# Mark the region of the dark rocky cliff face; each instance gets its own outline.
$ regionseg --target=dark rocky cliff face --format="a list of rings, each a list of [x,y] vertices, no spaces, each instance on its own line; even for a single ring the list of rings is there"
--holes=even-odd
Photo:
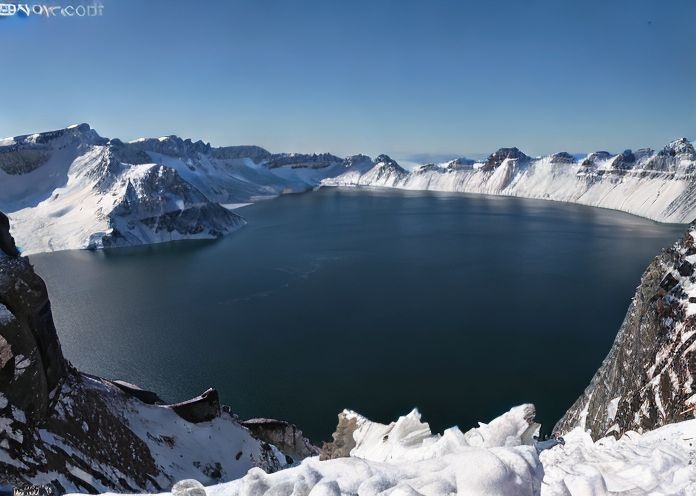
[[[645,431],[667,424],[693,418],[696,404],[694,379],[696,375],[696,274],[693,267],[696,262],[696,222],[690,227],[681,240],[655,258],[645,271],[627,314],[610,351],[583,394],[556,425],[555,430],[566,431],[578,425],[589,429],[594,440],[613,433],[617,437],[630,430]]]
[[[42,279],[35,274],[27,259],[19,256],[13,239],[9,233],[9,223],[6,216],[0,212],[0,391],[10,403],[23,411],[28,421],[39,421],[45,418],[49,412],[49,405],[58,387],[67,375],[67,368],[53,322],[46,288]]]
[[[46,286],[25,257],[20,257],[9,232],[7,218],[0,212],[0,484],[49,484],[59,492],[166,491],[177,480],[192,478],[210,484],[242,477],[252,466],[275,472],[313,452],[311,444],[291,425],[265,427],[259,424],[249,429],[220,407],[217,392],[211,389],[195,399],[171,405],[162,404],[157,395],[122,381],[112,381],[80,373],[64,359],[52,317]],[[290,445],[277,448],[266,440],[283,440],[285,430],[293,433],[292,444],[292,458],[286,452]]]

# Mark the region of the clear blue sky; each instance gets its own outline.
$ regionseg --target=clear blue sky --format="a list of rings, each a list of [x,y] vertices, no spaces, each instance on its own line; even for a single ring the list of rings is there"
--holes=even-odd
[[[198,1],[156,0],[105,0],[102,18],[0,18],[3,99],[0,109],[0,137],[88,122],[104,136],[126,139],[174,134],[219,144],[257,144],[274,151],[293,151],[406,155],[411,153],[478,154],[513,144],[534,155],[565,149],[572,152],[647,146],[660,147],[677,136],[696,137],[696,0],[657,0],[545,1],[523,0],[364,0],[275,1],[259,0]],[[80,0],[51,0],[45,4],[80,5]]]

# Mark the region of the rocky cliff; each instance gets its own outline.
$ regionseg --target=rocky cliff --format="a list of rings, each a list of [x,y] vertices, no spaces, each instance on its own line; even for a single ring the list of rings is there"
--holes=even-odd
[[[25,257],[19,256],[5,214],[0,215],[0,484],[49,484],[59,492],[163,491],[182,478],[195,478],[208,484],[238,478],[255,466],[270,472],[292,465],[314,449],[294,425],[271,421],[250,423],[249,429],[220,407],[216,390],[210,389],[197,398],[171,405],[162,404],[157,395],[122,381],[113,381],[80,373],[64,359],[52,317],[46,286]],[[279,449],[265,440],[285,442]]]
[[[655,258],[645,271],[612,348],[583,394],[556,425],[556,429],[565,432],[576,426],[589,429],[594,440],[610,434],[618,437],[630,430],[647,431],[663,425],[693,418],[696,410],[696,394],[694,382],[696,375],[696,273],[694,267],[696,263],[696,222],[689,227],[681,240]]]

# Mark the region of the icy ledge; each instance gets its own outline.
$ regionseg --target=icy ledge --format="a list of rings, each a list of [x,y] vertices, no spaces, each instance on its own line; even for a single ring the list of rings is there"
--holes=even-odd
[[[300,496],[378,495],[435,496],[454,494],[481,495],[562,495],[566,496],[620,494],[696,494],[695,450],[693,444],[696,439],[696,419],[666,426],[645,434],[628,433],[619,440],[608,438],[593,442],[588,434],[577,428],[565,435],[566,443],[538,453],[531,438],[539,426],[533,423],[534,406],[521,405],[486,424],[462,433],[456,426],[439,435],[433,435],[416,410],[388,425],[372,422],[354,412],[345,411],[341,414],[334,444],[349,430],[354,443],[349,456],[322,461],[317,457],[307,458],[299,466],[269,474],[258,468],[251,469],[242,479],[205,488],[194,481],[183,481],[174,486],[172,494],[179,496],[244,496],[277,495]]]

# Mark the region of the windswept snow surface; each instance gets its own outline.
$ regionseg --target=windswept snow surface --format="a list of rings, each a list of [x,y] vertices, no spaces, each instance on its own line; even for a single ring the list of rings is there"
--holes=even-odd
[[[455,426],[440,435],[433,435],[416,410],[388,425],[372,422],[353,412],[343,412],[358,423],[353,437],[356,442],[350,457],[321,461],[316,457],[305,459],[299,466],[269,474],[258,468],[252,469],[241,479],[204,488],[208,496],[256,496],[267,495],[354,496],[395,495],[418,496],[469,495],[494,496],[517,495],[570,496],[667,494],[696,495],[696,449],[696,419],[670,425],[645,434],[628,433],[621,439],[606,438],[595,443],[579,428],[565,435],[566,444],[538,453],[531,442],[538,425],[530,422],[533,405],[522,405],[485,424],[463,433]]]

